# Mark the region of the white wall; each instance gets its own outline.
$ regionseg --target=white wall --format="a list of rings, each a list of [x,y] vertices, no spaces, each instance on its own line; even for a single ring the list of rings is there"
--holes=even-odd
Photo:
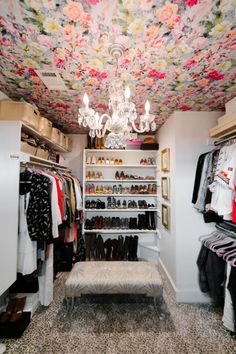
[[[173,114],[162,127],[159,133],[158,140],[161,150],[167,147],[170,148],[170,172],[166,173],[161,172],[159,177],[170,176],[170,201],[168,201],[161,199],[161,203],[171,206],[170,223],[171,221],[170,230],[165,229],[162,225],[159,218],[158,227],[161,232],[161,237],[160,250],[161,252],[160,261],[165,268],[169,279],[172,283],[173,287],[176,282],[176,246],[175,219],[172,215],[174,214],[175,206],[175,186],[172,182],[174,181],[175,161],[175,140],[174,119]]]
[[[65,159],[65,165],[72,169],[72,173],[79,178],[79,179],[82,183],[83,175],[83,149],[86,147],[87,143],[87,135],[85,134],[73,134],[69,135],[72,140],[72,152],[64,154],[63,156]]]
[[[180,302],[204,302],[208,300],[200,291],[198,284],[198,271],[196,263],[198,253],[201,246],[197,238],[202,234],[207,233],[214,229],[214,224],[205,224],[202,215],[195,210],[191,202],[196,166],[199,155],[204,152],[211,150],[213,148],[207,145],[208,133],[209,128],[215,125],[218,117],[223,114],[220,112],[175,112],[160,129],[158,136],[160,146],[160,150],[170,147],[171,151],[171,198],[170,202],[171,208],[171,229],[167,232],[161,228],[160,254],[161,264],[171,283],[176,295],[176,300]],[[174,269],[173,262],[175,262],[175,271]]]

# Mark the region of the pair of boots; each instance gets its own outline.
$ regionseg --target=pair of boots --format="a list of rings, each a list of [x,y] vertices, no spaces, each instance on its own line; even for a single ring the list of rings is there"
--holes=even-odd
[[[94,261],[95,259],[95,248],[96,234],[90,233],[92,234],[85,234],[85,241],[86,257],[85,261]]]
[[[96,138],[96,143],[95,148],[98,149],[105,149],[104,142],[104,138],[103,137],[101,138]]]
[[[95,136],[93,139],[88,133],[87,138],[87,147],[85,148],[90,149],[95,149]]]
[[[124,241],[123,236],[118,236],[118,241],[117,239],[113,239],[111,240],[110,238],[106,240],[104,244],[104,248],[106,249],[106,261],[118,261],[123,260],[124,257],[123,252],[123,247]]]
[[[7,307],[6,312],[3,313],[0,318],[0,323],[2,324],[6,322],[14,323],[16,321],[20,318],[23,312],[26,300],[26,297],[21,297],[23,298],[14,298],[10,300]]]
[[[138,214],[138,223],[137,228],[141,230],[154,230],[156,229],[155,222],[155,213],[152,211],[146,211],[145,214]]]
[[[123,249],[123,256],[124,254],[123,260],[128,261],[126,260],[133,261],[138,261],[137,253],[138,245],[138,236],[126,236],[125,239]]]

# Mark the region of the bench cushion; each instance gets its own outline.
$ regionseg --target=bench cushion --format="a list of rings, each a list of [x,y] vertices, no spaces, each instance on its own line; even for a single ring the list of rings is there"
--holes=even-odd
[[[65,297],[74,297],[79,296],[82,294],[117,294],[121,293],[126,294],[144,294],[155,297],[162,295],[162,280],[155,264],[148,262],[100,262],[93,261],[91,262],[79,262],[75,264],[68,277],[65,284]]]

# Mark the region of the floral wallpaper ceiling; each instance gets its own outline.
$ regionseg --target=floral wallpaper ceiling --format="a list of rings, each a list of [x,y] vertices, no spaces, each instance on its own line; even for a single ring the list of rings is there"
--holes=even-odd
[[[131,97],[141,114],[146,99],[150,100],[152,113],[156,114],[158,126],[162,124],[174,110],[222,110],[226,102],[236,95],[236,0],[103,0],[0,0],[0,90],[14,99],[22,99],[36,104],[42,114],[50,119],[66,132],[79,132],[77,115],[85,90],[90,97],[91,106],[102,112],[108,111],[108,88],[115,75],[115,66],[108,52],[108,48],[113,43],[121,43],[126,49],[124,55],[119,62],[119,71],[121,79],[131,87]],[[37,75],[35,69],[57,69],[67,87],[66,91],[49,91]]]

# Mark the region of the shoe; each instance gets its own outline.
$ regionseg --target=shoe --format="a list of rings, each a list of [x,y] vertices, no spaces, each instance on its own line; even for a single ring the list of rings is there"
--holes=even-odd
[[[12,298],[14,299],[11,299],[8,303],[6,310],[6,312],[2,313],[0,319],[0,323],[4,323],[8,321],[11,317],[15,310],[15,307],[17,302],[17,298]]]
[[[94,233],[95,234],[90,234],[90,261],[94,261],[95,259],[95,250],[96,242],[95,244],[96,238],[96,234]]]
[[[106,250],[105,255],[105,260],[107,261],[111,261],[111,255],[112,249],[111,240],[110,238],[108,239],[104,242],[104,249]]]
[[[137,235],[136,234],[133,238],[132,251],[132,260],[134,261],[138,261],[137,253],[138,247],[138,239],[139,239]]]
[[[85,233],[85,252],[86,256],[85,261],[90,261],[90,248],[91,248],[90,244],[91,234]]]
[[[9,322],[12,323],[13,323],[18,320],[21,316],[23,312],[25,306],[26,300],[26,295],[25,297],[19,298],[16,299],[16,304],[13,312]]]
[[[114,162],[115,165],[118,165],[119,164],[119,160],[117,159],[115,159]]]
[[[91,159],[91,163],[90,161],[91,164],[96,164],[97,162],[96,157],[93,155]]]
[[[114,165],[114,159],[112,157],[110,160],[110,165]]]
[[[115,175],[115,179],[118,180],[120,179],[120,176],[119,171],[116,171]]]
[[[119,159],[118,164],[121,165],[123,164],[123,160],[121,159]]]
[[[91,142],[92,139],[88,133],[87,138],[87,147],[86,148],[88,149],[92,149],[92,140]]]
[[[118,259],[119,261],[123,260],[124,256],[123,248],[124,244],[124,240],[123,236],[119,235],[121,236],[118,236]]]
[[[126,261],[128,260],[129,253],[129,249],[130,237],[128,236],[126,236],[125,239],[123,246],[123,260]]]
[[[125,208],[123,209],[127,208],[127,203],[125,199],[122,203],[122,208]]]
[[[91,164],[91,156],[87,156],[86,163],[87,164]]]
[[[125,178],[125,176],[123,171],[121,171],[120,176],[120,180],[124,180]]]
[[[113,239],[111,242],[112,250],[112,256],[111,260],[113,261],[117,261],[118,259],[118,249],[119,243],[117,239]]]

